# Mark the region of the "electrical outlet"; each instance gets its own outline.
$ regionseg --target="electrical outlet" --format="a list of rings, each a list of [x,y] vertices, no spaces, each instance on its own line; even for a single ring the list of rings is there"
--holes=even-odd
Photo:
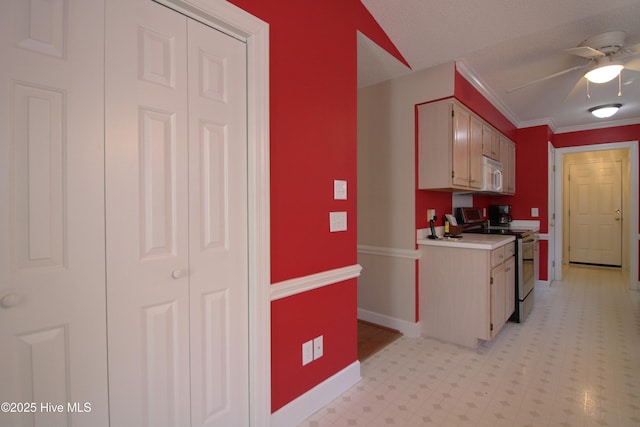
[[[313,341],[313,360],[315,360],[323,356],[323,337],[322,335],[318,337],[316,337]]]
[[[427,221],[431,220],[435,215],[436,217],[436,210],[434,209],[427,209]]]
[[[531,216],[534,217],[538,217],[539,215],[539,209],[537,208],[531,208]]]
[[[313,361],[314,359],[314,354],[313,341],[309,341],[305,342],[302,346],[302,365],[304,366]]]

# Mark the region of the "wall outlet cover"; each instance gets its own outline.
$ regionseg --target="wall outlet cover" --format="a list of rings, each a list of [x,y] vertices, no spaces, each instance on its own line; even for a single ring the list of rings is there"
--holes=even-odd
[[[313,341],[313,359],[315,360],[323,356],[323,336],[321,335],[322,336],[316,337]]]

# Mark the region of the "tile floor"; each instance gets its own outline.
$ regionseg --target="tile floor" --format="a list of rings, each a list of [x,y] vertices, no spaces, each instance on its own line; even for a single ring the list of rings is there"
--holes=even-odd
[[[565,273],[563,281],[536,288],[536,304],[529,318],[522,324],[508,323],[493,341],[484,343],[475,351],[425,338],[401,338],[361,364],[362,380],[344,394],[303,422],[302,427],[381,426],[487,426],[640,426],[640,292],[630,291],[624,274],[617,270],[585,267],[570,267]]]

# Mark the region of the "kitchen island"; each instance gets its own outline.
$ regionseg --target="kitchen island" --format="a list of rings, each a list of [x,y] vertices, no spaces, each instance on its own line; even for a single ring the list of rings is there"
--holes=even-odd
[[[421,335],[435,338],[476,349],[480,340],[490,340],[496,336],[515,309],[515,237],[508,235],[463,234],[461,239],[417,239],[420,255],[420,268],[419,291]]]

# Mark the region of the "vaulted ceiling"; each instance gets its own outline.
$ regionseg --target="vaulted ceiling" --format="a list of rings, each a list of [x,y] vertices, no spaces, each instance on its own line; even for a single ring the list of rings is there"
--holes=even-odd
[[[359,37],[358,62],[359,87],[367,86],[455,60],[459,71],[479,89],[494,105],[519,128],[547,124],[558,132],[640,123],[640,0],[487,0],[483,2],[419,0],[361,0],[388,35],[410,65],[409,69],[363,36]],[[565,52],[592,36],[612,30],[624,31],[626,35],[624,46],[637,48],[638,55],[625,57],[626,67],[621,73],[621,79],[601,84],[589,84],[589,98],[584,74],[593,64],[588,60]],[[623,104],[617,114],[608,119],[598,119],[589,113],[589,108],[610,103]],[[544,78],[578,66],[582,67],[551,78]],[[538,83],[528,84],[540,79]]]

